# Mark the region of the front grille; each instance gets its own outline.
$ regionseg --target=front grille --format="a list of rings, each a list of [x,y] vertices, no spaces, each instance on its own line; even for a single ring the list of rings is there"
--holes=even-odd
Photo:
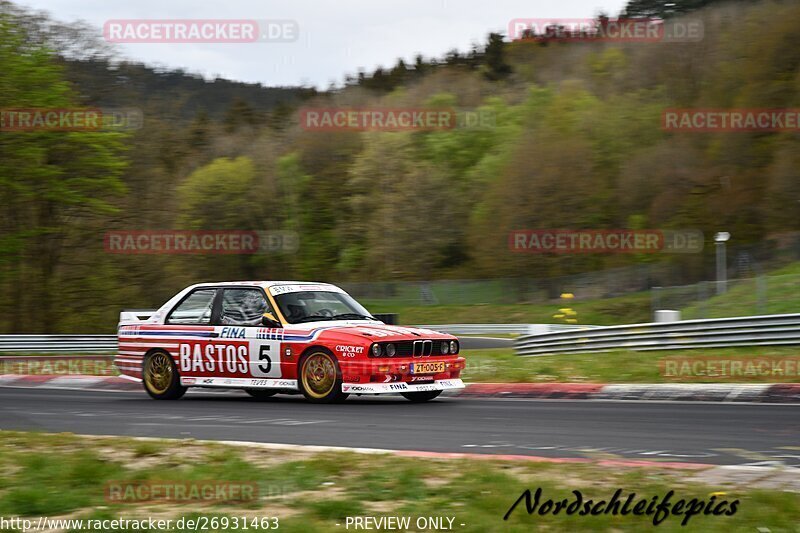
[[[417,340],[413,342],[413,357],[429,356],[432,354],[433,344],[432,340]]]
[[[454,355],[456,354],[443,353],[441,349],[442,343],[450,341],[440,340],[416,340],[412,341],[403,341],[391,343],[395,345],[396,351],[394,358],[405,357],[425,357],[433,355]],[[382,357],[386,357],[385,345],[390,343],[385,342],[381,342],[382,350]]]

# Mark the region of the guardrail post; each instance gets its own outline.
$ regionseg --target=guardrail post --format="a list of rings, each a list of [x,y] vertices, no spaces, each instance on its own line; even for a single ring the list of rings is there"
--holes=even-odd
[[[718,240],[715,242],[716,252],[716,294],[721,295],[727,291],[727,268],[726,247],[725,243],[727,239],[725,240]],[[726,233],[725,235],[730,235]]]
[[[651,288],[651,316],[654,321],[654,319],[656,310],[660,309],[660,292],[663,287],[655,286]]]

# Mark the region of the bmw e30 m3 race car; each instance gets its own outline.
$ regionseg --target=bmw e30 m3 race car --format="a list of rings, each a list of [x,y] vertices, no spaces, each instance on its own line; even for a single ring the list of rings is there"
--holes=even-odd
[[[122,311],[118,332],[119,348],[115,363],[123,376],[142,382],[147,393],[154,399],[179,399],[189,387],[214,387],[243,389],[256,398],[268,397],[280,392],[301,393],[312,402],[328,403],[343,400],[350,394],[376,394],[399,393],[413,402],[432,400],[444,390],[464,388],[460,375],[465,361],[459,355],[459,341],[454,336],[424,329],[387,325],[371,316],[369,312],[339,287],[324,283],[294,282],[230,282],[193,285],[181,291],[155,312]]]

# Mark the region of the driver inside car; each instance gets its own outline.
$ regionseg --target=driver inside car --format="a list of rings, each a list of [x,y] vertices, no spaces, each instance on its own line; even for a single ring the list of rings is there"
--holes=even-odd
[[[264,313],[268,312],[268,307],[265,300],[256,291],[248,291],[242,300],[238,309],[225,309],[221,318],[221,324],[226,325],[251,326],[261,326]]]

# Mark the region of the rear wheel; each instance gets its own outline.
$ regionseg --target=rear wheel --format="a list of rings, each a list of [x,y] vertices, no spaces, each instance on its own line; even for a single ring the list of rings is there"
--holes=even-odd
[[[425,402],[434,399],[442,393],[441,389],[436,391],[409,392],[400,393],[401,395],[412,402],[417,403]]]
[[[273,396],[279,392],[277,390],[263,389],[245,389],[245,392],[254,398],[259,399],[265,399]]]
[[[318,349],[311,352],[301,360],[299,374],[299,383],[302,393],[309,401],[317,403],[332,403],[342,401],[349,396],[341,392],[342,379],[341,372],[334,356],[329,352]]]
[[[147,356],[144,363],[143,374],[143,384],[146,391],[153,399],[160,400],[176,400],[182,397],[186,393],[187,388],[180,385],[180,378],[177,371],[177,368],[168,353],[159,350]]]

